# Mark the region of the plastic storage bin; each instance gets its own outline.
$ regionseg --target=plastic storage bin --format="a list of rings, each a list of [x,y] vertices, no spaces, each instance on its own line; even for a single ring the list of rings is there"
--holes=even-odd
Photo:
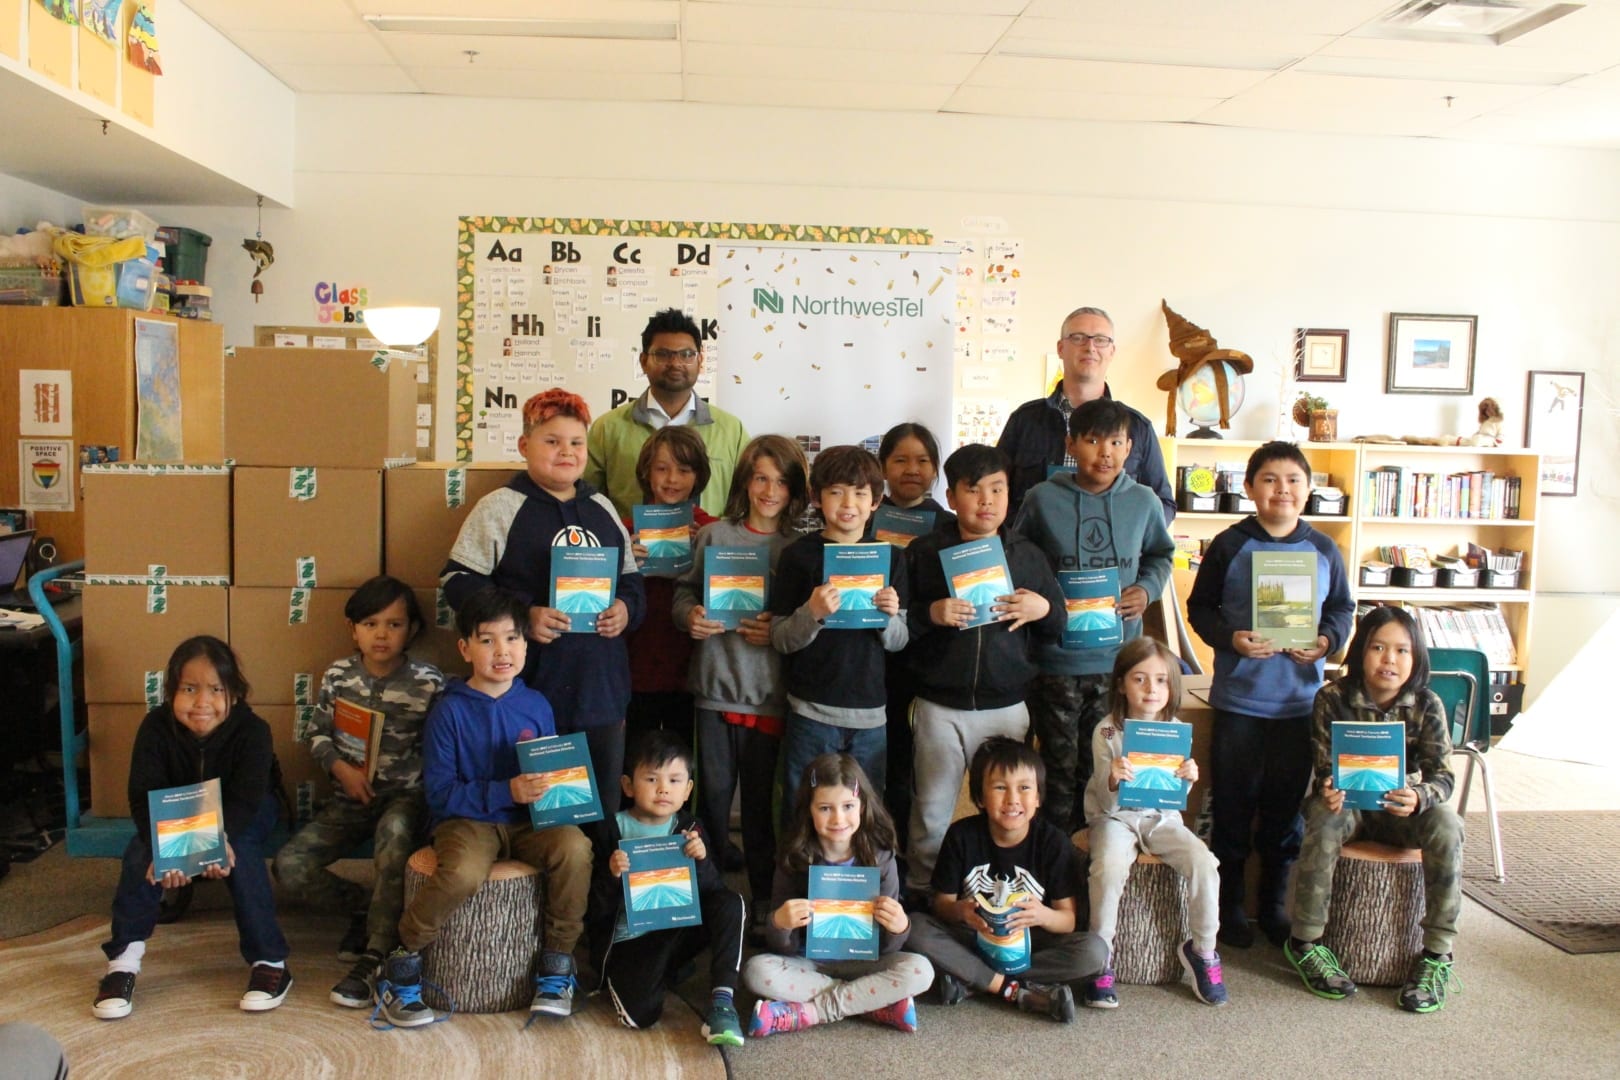
[[[0,305],[56,306],[65,302],[66,292],[66,275],[61,268],[27,267],[0,267]]]
[[[162,226],[157,231],[157,238],[164,248],[164,265],[168,276],[177,281],[185,280],[204,285],[211,237],[199,231],[181,226]]]
[[[150,244],[156,240],[159,226],[155,220],[138,210],[123,208],[86,205],[82,208],[86,235],[119,238],[140,236]]]
[[[86,267],[74,264],[71,269],[71,292],[73,304],[77,306],[116,307],[150,310],[154,301],[158,277],[155,262],[150,259],[136,259],[101,267]]]

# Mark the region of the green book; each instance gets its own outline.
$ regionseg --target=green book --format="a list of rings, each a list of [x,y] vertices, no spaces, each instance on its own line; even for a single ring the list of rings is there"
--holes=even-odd
[[[1313,649],[1318,642],[1318,556],[1316,552],[1284,551],[1255,551],[1252,556],[1251,570],[1253,630],[1270,641],[1276,649]]]

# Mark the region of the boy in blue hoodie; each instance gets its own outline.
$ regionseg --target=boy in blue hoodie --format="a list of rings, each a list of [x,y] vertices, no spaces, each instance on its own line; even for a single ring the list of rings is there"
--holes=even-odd
[[[645,611],[644,583],[633,558],[630,539],[609,499],[583,480],[590,413],[582,397],[557,388],[532,396],[523,406],[524,433],[518,445],[528,467],[505,487],[482,498],[463,523],[440,579],[447,601],[458,610],[470,595],[493,583],[514,592],[528,605],[527,636],[535,642],[521,676],[528,685],[542,693],[555,711],[559,734],[586,733],[596,777],[617,777],[622,771],[625,715],[631,692],[626,633],[639,627]],[[551,592],[551,551],[559,547],[616,548],[620,556],[614,603],[596,617],[595,633],[569,633],[569,616],[555,607]]]
[[[1013,527],[1043,550],[1061,582],[1067,573],[1117,567],[1120,593],[1117,610],[1122,626],[1122,644],[1141,635],[1143,611],[1160,595],[1171,571],[1174,548],[1157,495],[1122,471],[1131,451],[1131,410],[1108,397],[1083,403],[1070,414],[1066,449],[1077,464],[1074,473],[1060,472],[1029,490]],[[1047,772],[1044,812],[1066,835],[1085,824],[1080,797],[1091,772],[1091,733],[1106,714],[1109,677],[1120,645],[1081,649],[1064,647],[1061,639],[1038,646],[1039,669],[1028,702],[1032,730],[1038,741]]]
[[[583,928],[592,864],[592,844],[576,826],[533,829],[527,806],[545,794],[545,776],[519,773],[517,742],[556,734],[552,710],[544,696],[516,680],[526,660],[524,629],[530,618],[526,600],[503,589],[487,588],[471,596],[458,612],[459,650],[473,670],[468,680],[451,679],[427,720],[423,743],[423,779],[437,867],[406,907],[398,926],[401,947],[389,956],[377,988],[377,1013],[396,1028],[432,1024],[439,1017],[421,998],[421,950],[434,941],[445,918],[483,885],[494,862],[505,857],[533,864],[545,877],[541,946],[531,1012],[568,1017],[577,985],[572,954]]]
[[[1245,493],[1255,504],[1255,514],[1224,530],[1209,543],[1188,599],[1188,621],[1213,651],[1215,668],[1209,697],[1216,714],[1211,753],[1213,810],[1210,850],[1220,862],[1220,942],[1243,949],[1255,940],[1245,912],[1245,866],[1251,847],[1251,823],[1260,815],[1253,839],[1261,858],[1257,919],[1269,939],[1281,946],[1291,927],[1284,903],[1288,872],[1300,853],[1303,834],[1301,811],[1312,773],[1311,718],[1315,696],[1323,678],[1323,657],[1340,649],[1348,638],[1355,608],[1341,555],[1333,541],[1299,519],[1309,496],[1311,469],[1303,453],[1292,443],[1272,441],[1255,450],[1246,466]],[[1254,628],[1252,570],[1256,552],[1316,553],[1317,638],[1314,648],[1280,650]]]

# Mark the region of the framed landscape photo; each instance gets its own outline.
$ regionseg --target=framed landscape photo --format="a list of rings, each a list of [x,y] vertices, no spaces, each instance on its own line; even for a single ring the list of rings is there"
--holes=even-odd
[[[1348,329],[1299,329],[1295,336],[1295,377],[1298,382],[1347,382],[1346,368],[1348,347]]]
[[[1525,425],[1525,447],[1542,454],[1539,479],[1541,496],[1573,496],[1577,494],[1580,438],[1584,393],[1584,372],[1534,371],[1528,373]]]
[[[1389,317],[1386,393],[1444,394],[1472,394],[1478,316],[1393,313]]]

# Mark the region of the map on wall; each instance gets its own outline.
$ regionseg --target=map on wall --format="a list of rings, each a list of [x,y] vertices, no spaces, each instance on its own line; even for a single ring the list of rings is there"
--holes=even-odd
[[[135,358],[138,407],[136,460],[144,462],[177,462],[183,460],[180,381],[178,355],[178,327],[175,323],[144,319],[135,319]]]

